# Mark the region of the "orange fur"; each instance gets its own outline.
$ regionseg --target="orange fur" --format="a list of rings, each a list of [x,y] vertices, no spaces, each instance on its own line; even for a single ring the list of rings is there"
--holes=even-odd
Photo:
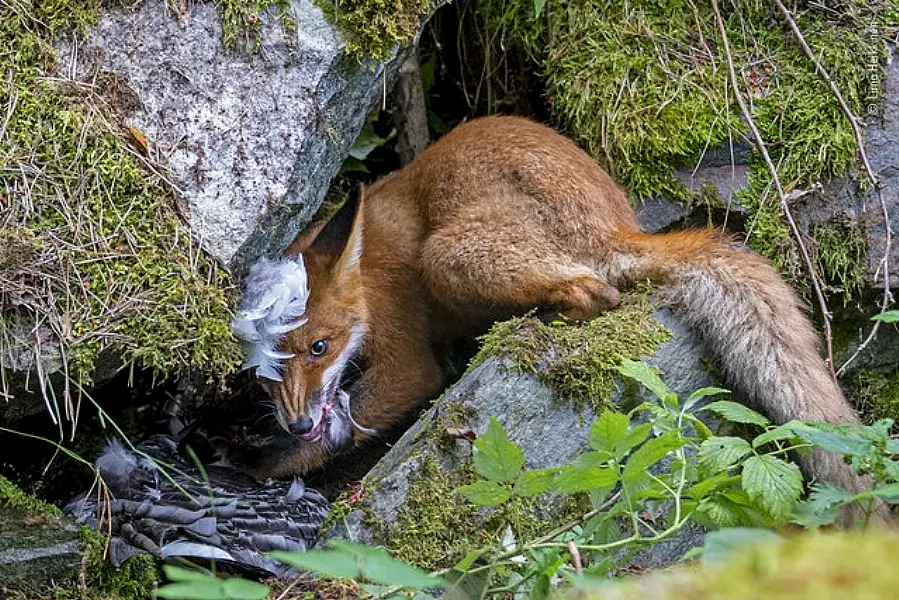
[[[318,229],[299,237],[287,253],[304,253],[312,294],[307,306],[308,323],[287,336],[282,348],[297,355],[286,364],[284,385],[270,387],[291,420],[303,415],[322,383],[322,374],[347,344],[348,331],[362,323],[366,329],[362,349],[370,365],[353,399],[353,412],[362,424],[383,432],[431,398],[444,386],[434,349],[439,343],[483,333],[493,323],[536,307],[553,310],[576,319],[587,319],[619,304],[619,287],[647,277],[663,285],[670,303],[706,339],[731,383],[780,423],[790,419],[857,423],[857,419],[818,354],[816,335],[804,314],[799,300],[765,259],[731,244],[727,238],[702,230],[656,235],[642,233],[625,194],[605,172],[572,142],[549,128],[521,118],[488,117],[462,125],[432,145],[413,164],[375,183],[366,191],[350,238],[335,250],[317,251]],[[288,452],[261,457],[255,471],[267,475],[288,476],[322,465],[328,457],[321,444],[298,444]],[[806,473],[856,489],[865,487],[837,457],[819,453],[804,462]],[[332,354],[314,360],[308,355],[311,342],[329,337]],[[361,258],[355,265],[345,257],[361,244]]]

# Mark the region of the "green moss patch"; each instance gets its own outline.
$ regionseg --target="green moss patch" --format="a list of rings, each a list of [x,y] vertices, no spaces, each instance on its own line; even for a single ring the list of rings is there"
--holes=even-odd
[[[860,370],[853,383],[853,399],[864,415],[866,422],[872,423],[879,419],[889,418],[899,422],[899,370],[887,375],[865,370]]]
[[[0,300],[5,308],[14,307],[46,325],[67,351],[69,373],[77,382],[88,382],[97,355],[107,348],[125,359],[167,377],[197,365],[213,372],[228,372],[239,362],[239,350],[228,325],[234,294],[227,273],[204,255],[177,217],[174,194],[144,167],[139,148],[132,146],[104,100],[91,86],[53,80],[54,56],[51,41],[63,30],[73,28],[83,31],[98,18],[99,2],[67,2],[60,0],[5,3],[0,10],[0,106],[6,107],[0,146],[0,200],[7,208],[0,238],[14,260],[0,265]]]
[[[434,0],[323,0],[319,3],[325,13],[336,25],[344,38],[346,54],[359,61],[368,58],[383,59],[388,58],[396,46],[408,44],[420,31],[422,20],[435,6]]]
[[[470,461],[450,471],[443,470],[434,458],[426,458],[419,478],[411,484],[407,496],[394,522],[379,527],[378,538],[387,540],[395,557],[428,570],[450,567],[461,559],[471,550],[495,544],[503,535],[507,527],[511,527],[517,539],[530,539],[547,528],[547,523],[536,515],[537,507],[535,502],[516,499],[492,510],[483,509],[465,500],[456,490],[479,479]]]
[[[660,343],[671,336],[652,315],[654,308],[650,299],[648,287],[642,287],[624,295],[619,307],[585,323],[579,324],[560,321],[545,323],[533,317],[521,317],[497,324],[482,339],[482,348],[471,364],[477,364],[492,355],[503,355],[511,358],[516,369],[536,374],[545,383],[553,388],[563,400],[572,401],[578,404],[590,403],[596,413],[606,404],[618,375],[617,368],[622,358],[640,360],[655,353]]]

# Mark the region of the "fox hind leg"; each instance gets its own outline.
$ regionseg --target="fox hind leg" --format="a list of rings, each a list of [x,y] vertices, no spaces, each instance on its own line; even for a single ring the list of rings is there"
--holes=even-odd
[[[549,310],[575,320],[586,320],[617,306],[620,300],[619,290],[601,278],[588,266],[578,262],[549,240],[552,236],[538,227],[515,224],[507,227],[491,218],[478,219],[461,219],[432,233],[424,245],[421,262],[425,283],[440,303],[462,315],[479,307],[485,318],[500,319],[534,308]]]

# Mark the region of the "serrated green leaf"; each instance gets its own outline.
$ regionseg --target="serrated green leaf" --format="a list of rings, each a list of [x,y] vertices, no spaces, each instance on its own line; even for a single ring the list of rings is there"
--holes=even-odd
[[[703,563],[718,562],[731,558],[737,552],[761,543],[774,543],[783,541],[783,539],[771,530],[765,529],[738,527],[733,527],[710,532],[706,534],[702,557]]]
[[[807,500],[796,504],[792,521],[807,528],[815,528],[833,524],[837,519],[841,505],[854,499],[856,495],[849,491],[825,482],[814,484]]]
[[[664,401],[671,391],[655,371],[644,362],[627,359],[623,359],[618,369],[621,374],[634,380],[641,384],[648,389],[661,400]]]
[[[744,508],[723,496],[719,495],[709,499],[705,502],[699,505],[695,513],[697,521],[708,527],[734,527],[745,523]]]
[[[899,310],[891,310],[879,314],[872,317],[871,320],[884,322],[885,323],[895,323],[899,322]]]
[[[473,484],[461,486],[458,490],[463,496],[473,503],[480,506],[497,506],[507,501],[512,495],[511,491],[498,483],[491,481],[480,481]]]
[[[591,427],[589,443],[591,448],[601,451],[613,452],[617,444],[623,440],[627,434],[630,423],[630,419],[627,415],[607,410],[604,410]]]
[[[559,468],[550,468],[524,471],[515,483],[512,492],[513,495],[521,497],[531,497],[549,491],[554,485],[555,478],[559,471]]]
[[[810,424],[798,423],[792,427],[795,434],[804,441],[824,450],[841,454],[853,456],[868,456],[873,450],[873,442],[847,431],[843,431],[827,424]]]
[[[815,484],[812,488],[808,498],[808,502],[813,505],[820,508],[834,506],[838,505],[851,500],[857,496],[854,493],[829,483],[825,482],[820,482]]]
[[[627,431],[623,439],[616,444],[614,450],[614,456],[616,460],[620,460],[635,447],[644,442],[650,434],[652,426],[649,422],[635,426]]]
[[[685,444],[685,440],[681,439],[678,431],[669,431],[648,441],[634,451],[628,459],[621,480],[626,483],[631,483],[644,476],[646,470],[663,459],[668,453],[681,447]]]
[[[546,4],[547,0],[534,0],[534,4],[535,18],[536,19],[540,17],[544,8]]]
[[[889,504],[899,504],[899,483],[891,483],[883,486],[879,486],[873,490],[873,494]]]
[[[569,494],[610,487],[616,484],[618,480],[618,476],[615,470],[607,468],[602,469],[588,468],[580,468],[573,465],[569,465],[561,468],[554,482],[554,489],[559,492]]]
[[[495,417],[491,417],[486,432],[479,437],[473,444],[473,460],[477,471],[486,479],[497,482],[506,482],[514,480],[519,474],[524,464],[524,454],[522,450],[508,440],[506,433]]]
[[[355,556],[340,551],[314,551],[298,552],[277,551],[269,553],[272,558],[298,568],[326,576],[347,579],[357,578],[360,574],[360,569]]]
[[[715,473],[730,468],[752,452],[752,448],[748,442],[740,438],[730,436],[718,437],[713,436],[702,442],[699,448],[699,464]]]
[[[801,495],[803,482],[801,472],[797,466],[770,455],[757,455],[749,457],[743,464],[743,487],[751,499],[778,520],[786,519]]]
[[[709,410],[732,422],[758,425],[765,428],[770,422],[768,419],[757,412],[741,404],[730,401],[715,401],[701,408],[700,411]]]
[[[268,597],[270,590],[269,586],[260,583],[238,578],[227,579],[222,582],[222,590],[228,600],[264,600]]]
[[[156,597],[171,600],[227,600],[222,587],[222,581],[209,577],[203,581],[197,580],[185,581],[169,584],[162,586],[156,590]]]

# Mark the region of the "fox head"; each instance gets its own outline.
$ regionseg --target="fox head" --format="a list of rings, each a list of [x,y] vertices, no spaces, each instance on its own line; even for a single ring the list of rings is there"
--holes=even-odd
[[[240,310],[232,325],[236,335],[248,343],[249,357],[244,368],[256,367],[260,382],[274,401],[276,419],[284,430],[310,443],[323,443],[328,450],[340,449],[352,440],[354,427],[370,434],[374,433],[355,422],[350,411],[350,396],[341,386],[342,377],[360,350],[366,333],[367,311],[360,270],[363,237],[361,213],[361,195],[356,194],[331,220],[314,225],[296,239],[279,262],[262,260],[254,266],[247,278]]]

